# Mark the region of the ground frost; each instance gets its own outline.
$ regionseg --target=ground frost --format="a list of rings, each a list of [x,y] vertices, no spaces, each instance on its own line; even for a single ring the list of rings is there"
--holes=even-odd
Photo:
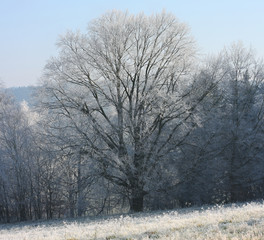
[[[96,240],[108,240],[113,239],[126,240],[141,239],[139,240],[156,239],[162,239],[166,240],[173,239],[177,239],[181,240],[188,239],[203,240],[208,239],[216,240],[229,239],[250,240],[248,239],[257,240],[264,239],[264,203],[250,203],[250,204],[227,206],[217,206],[206,209],[193,209],[153,213],[139,214],[102,219],[92,220],[76,220],[75,222],[65,221],[53,221],[42,223],[28,224],[0,225],[0,240]]]

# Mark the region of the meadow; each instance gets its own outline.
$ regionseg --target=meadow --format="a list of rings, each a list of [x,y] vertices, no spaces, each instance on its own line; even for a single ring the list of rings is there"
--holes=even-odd
[[[0,225],[0,240],[82,240],[91,240],[98,239],[103,240],[117,239],[128,240],[139,239],[143,240],[152,239],[177,239],[181,240],[188,239],[202,240],[209,239],[216,240],[218,239],[247,240],[251,239],[256,240],[264,239],[264,203],[251,202],[252,203],[217,206],[207,206],[199,208],[190,208],[175,210],[113,216],[109,217],[83,218],[68,220],[59,220],[10,224],[4,224]]]

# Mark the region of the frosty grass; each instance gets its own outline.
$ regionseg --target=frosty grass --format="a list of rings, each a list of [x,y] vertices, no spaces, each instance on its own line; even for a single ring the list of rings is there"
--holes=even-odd
[[[180,210],[139,214],[115,216],[111,217],[88,219],[90,218],[62,221],[64,220],[11,224],[4,224],[0,225],[0,240],[86,240],[99,239],[103,240],[118,239],[126,240],[139,239],[180,239],[178,240],[191,239],[210,239],[214,240],[221,239],[245,240],[254,239],[264,239],[264,203],[250,203],[241,205],[217,206],[206,208],[193,208]]]

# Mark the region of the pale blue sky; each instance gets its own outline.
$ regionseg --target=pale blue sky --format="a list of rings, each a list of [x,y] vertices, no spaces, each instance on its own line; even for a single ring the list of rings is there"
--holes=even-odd
[[[164,9],[176,15],[180,21],[187,23],[190,26],[192,34],[196,40],[202,54],[217,53],[224,47],[235,41],[242,40],[246,46],[251,46],[257,51],[259,56],[264,57],[264,0],[145,0],[135,0],[131,1],[119,0],[5,0],[0,0],[0,80],[5,83],[5,87],[18,86],[24,86],[36,84],[49,57],[56,55],[57,51],[55,44],[59,35],[64,34],[68,29],[85,31],[88,22],[93,19],[99,17],[108,10],[116,9],[123,10],[127,10],[132,13],[144,12],[148,14],[160,12]]]

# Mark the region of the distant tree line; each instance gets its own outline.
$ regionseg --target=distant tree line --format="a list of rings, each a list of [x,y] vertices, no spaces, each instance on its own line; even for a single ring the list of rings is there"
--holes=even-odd
[[[206,204],[220,204],[261,199],[264,194],[264,124],[264,67],[262,61],[256,58],[252,50],[244,47],[242,43],[236,43],[222,50],[220,54],[202,60],[197,57],[195,43],[186,25],[180,22],[171,14],[165,13],[149,16],[142,14],[136,16],[113,10],[90,23],[87,34],[69,32],[58,41],[59,53],[58,57],[50,59],[45,68],[41,86],[35,92],[36,107],[29,107],[24,103],[19,105],[3,90],[0,95],[0,222],[7,222],[95,215],[102,215],[149,210],[166,209]]]

